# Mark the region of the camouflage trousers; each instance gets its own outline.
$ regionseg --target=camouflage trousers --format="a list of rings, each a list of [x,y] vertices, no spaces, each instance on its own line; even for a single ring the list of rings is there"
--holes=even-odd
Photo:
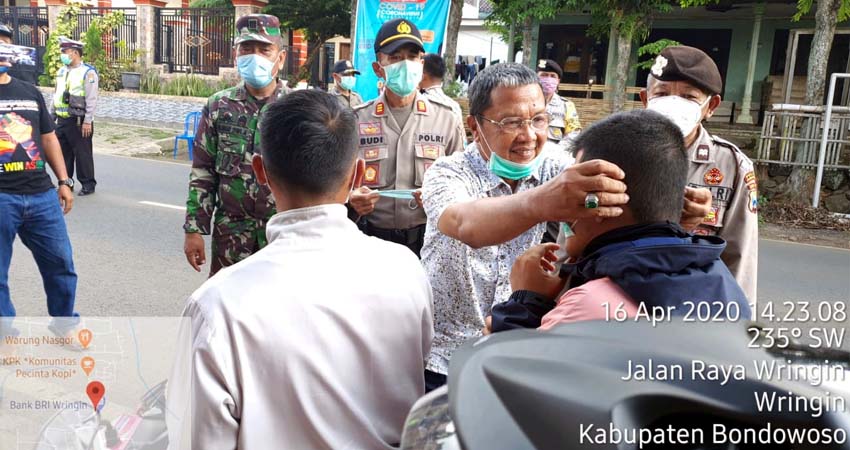
[[[232,265],[250,256],[268,244],[265,232],[265,222],[250,221],[232,222],[215,226],[212,235],[211,252],[212,258],[209,277],[211,277],[221,269]]]

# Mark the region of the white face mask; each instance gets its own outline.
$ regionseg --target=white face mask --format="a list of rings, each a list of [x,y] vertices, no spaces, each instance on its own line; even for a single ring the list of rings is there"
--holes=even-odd
[[[648,102],[647,109],[657,112],[669,119],[681,130],[683,136],[687,136],[695,129],[702,119],[702,109],[709,101],[711,97],[708,97],[702,104],[673,95],[652,98]]]
[[[348,204],[350,200],[351,193],[354,189],[355,188],[356,176],[356,164],[358,164],[359,163],[359,158],[355,161],[358,161],[358,162],[355,163],[355,174],[352,178],[352,180],[350,188],[344,204]]]

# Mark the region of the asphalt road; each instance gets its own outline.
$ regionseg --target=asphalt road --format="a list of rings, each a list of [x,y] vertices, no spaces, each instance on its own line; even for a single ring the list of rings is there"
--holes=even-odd
[[[206,273],[196,273],[186,262],[183,252],[183,235],[182,228],[189,170],[189,165],[150,160],[95,154],[97,185],[96,195],[75,198],[74,208],[66,217],[73,248],[78,281],[76,308],[83,316],[165,316],[180,315],[185,298],[206,279]],[[15,245],[10,276],[10,291],[19,315],[47,315],[40,275],[29,251],[17,240]],[[158,206],[139,202],[150,202],[177,207]]]
[[[205,280],[205,273],[195,273],[185,261],[182,251],[183,236],[182,229],[188,170],[188,165],[99,154],[95,156],[98,181],[97,193],[91,197],[77,197],[74,209],[67,217],[79,279],[77,309],[81,314],[93,316],[159,316],[178,315],[187,296]],[[807,301],[811,302],[832,301],[850,302],[850,251],[802,244],[764,240],[760,241],[759,302]],[[12,297],[20,315],[47,315],[40,277],[29,251],[17,240],[10,276]]]

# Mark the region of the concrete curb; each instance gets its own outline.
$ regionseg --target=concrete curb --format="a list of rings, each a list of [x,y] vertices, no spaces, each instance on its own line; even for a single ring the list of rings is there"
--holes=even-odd
[[[202,105],[207,103],[207,98],[199,97],[172,96],[164,95],[146,94],[131,92],[118,92],[102,91],[97,94],[104,97],[127,98],[150,100],[162,100],[183,103],[190,103]],[[56,89],[52,87],[38,87],[43,93],[52,95]]]

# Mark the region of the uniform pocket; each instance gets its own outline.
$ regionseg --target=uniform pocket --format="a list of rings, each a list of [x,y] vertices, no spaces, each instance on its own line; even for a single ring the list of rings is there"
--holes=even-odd
[[[424,174],[437,158],[445,155],[445,150],[443,146],[438,144],[414,144],[415,154],[415,175],[414,186],[421,187],[424,180]]]
[[[219,144],[215,162],[216,170],[220,175],[228,176],[232,177],[238,175],[242,170],[242,165],[245,164],[245,154],[248,146],[246,142],[242,140],[223,136],[219,138]]]
[[[365,161],[365,168],[363,180],[363,185],[372,188],[376,188],[383,187],[388,185],[388,165],[387,161],[388,155],[388,151],[387,147],[371,147],[369,148],[364,148],[360,150],[360,155]]]

